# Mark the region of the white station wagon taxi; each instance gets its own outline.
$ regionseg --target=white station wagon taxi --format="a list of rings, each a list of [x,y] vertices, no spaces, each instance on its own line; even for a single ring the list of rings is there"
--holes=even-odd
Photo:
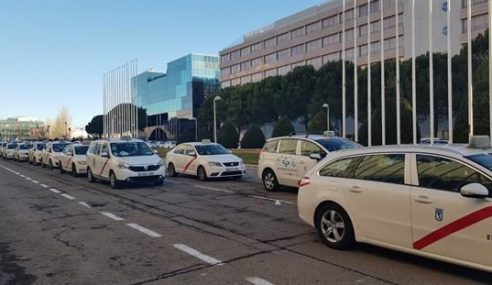
[[[87,154],[87,173],[88,181],[92,183],[99,179],[110,181],[111,188],[115,189],[125,182],[151,182],[157,185],[162,185],[165,178],[165,169],[163,161],[143,141],[133,139],[131,140],[101,140],[91,142]]]
[[[72,144],[66,146],[59,158],[60,164],[60,172],[62,173],[69,172],[75,177],[79,175],[87,173],[87,156],[86,156],[89,146],[81,144]]]
[[[298,204],[299,216],[306,222],[316,228],[321,239],[330,247],[337,249],[349,248],[355,241],[371,244],[492,272],[492,150],[487,138],[485,143],[478,143],[487,149],[473,148],[465,145],[433,146],[391,146],[359,149],[330,154],[306,174],[299,184]],[[474,146],[475,138],[471,138]]]
[[[46,143],[41,155],[41,165],[43,168],[47,166],[51,169],[59,167],[59,160],[62,150],[70,143],[66,142],[55,141],[53,142],[48,142]]]
[[[212,178],[231,177],[239,180],[245,173],[245,165],[241,159],[219,144],[204,141],[204,142],[183,143],[177,146],[171,151],[167,153],[166,160],[169,176],[176,176],[178,173],[196,176],[202,181]]]

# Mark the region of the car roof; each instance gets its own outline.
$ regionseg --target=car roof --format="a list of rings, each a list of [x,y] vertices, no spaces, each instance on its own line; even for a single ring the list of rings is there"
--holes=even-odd
[[[286,136],[276,137],[268,139],[268,141],[272,140],[283,139],[306,139],[311,140],[330,139],[344,139],[346,138],[336,136],[332,136],[314,135],[307,135],[309,136],[303,135],[294,135],[290,136]]]
[[[143,140],[137,139],[127,139],[129,140],[123,139],[103,139],[99,140],[96,140],[91,142],[98,143],[108,142],[113,143],[118,143],[135,142],[144,142]]]
[[[186,144],[194,146],[207,145],[219,145],[218,143],[210,142],[211,143],[197,142],[188,142],[179,144],[180,145]]]

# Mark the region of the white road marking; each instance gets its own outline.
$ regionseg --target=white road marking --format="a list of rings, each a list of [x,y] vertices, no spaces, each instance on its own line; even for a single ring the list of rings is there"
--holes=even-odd
[[[49,188],[49,186],[45,184],[40,184],[41,187],[45,188]]]
[[[20,177],[25,178],[27,176],[23,175],[20,175]]]
[[[288,201],[275,199],[262,196],[254,195],[248,195],[249,197],[259,199],[275,202],[279,201],[279,202],[291,205],[294,203]]]
[[[25,177],[26,180],[31,181],[33,180],[29,177]]]
[[[274,284],[268,281],[258,277],[249,277],[245,280],[252,284],[257,285],[274,285]]]
[[[226,193],[231,194],[234,192],[229,190],[223,189],[221,189],[210,187],[198,185],[193,185],[194,187],[201,188],[214,191],[222,192]]]
[[[77,203],[87,208],[91,208],[91,206],[85,202],[82,201]]]
[[[52,188],[50,188],[49,191],[50,191],[57,194],[61,192],[60,191],[56,189]]]
[[[67,199],[71,200],[75,200],[76,198],[67,194],[61,194],[61,196],[65,197]]]
[[[182,244],[174,244],[174,247],[190,255],[207,263],[211,265],[221,265],[225,264],[222,261],[201,253],[198,251],[186,245]]]
[[[14,174],[19,175],[21,173],[17,172],[13,172]]]
[[[31,180],[31,182],[35,184],[39,184],[40,182],[36,180]]]
[[[155,238],[160,237],[161,237],[161,235],[153,231],[139,225],[134,223],[130,223],[126,225],[141,232],[145,234]]]
[[[109,212],[99,212],[103,215],[107,217],[116,221],[121,221],[125,219],[123,218],[122,218]]]

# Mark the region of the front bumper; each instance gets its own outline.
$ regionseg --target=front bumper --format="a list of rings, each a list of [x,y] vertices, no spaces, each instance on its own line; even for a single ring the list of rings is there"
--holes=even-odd
[[[161,166],[160,168],[154,171],[135,172],[128,169],[118,169],[114,171],[117,179],[120,181],[131,182],[157,182],[157,181],[165,179],[165,167]]]
[[[209,166],[207,170],[207,176],[210,178],[232,177],[234,177],[243,176],[246,172],[245,165],[243,164],[238,166],[232,167],[216,167],[218,166],[211,167]]]
[[[18,160],[21,161],[27,161],[29,159],[29,155],[27,153],[25,154],[20,153],[18,156]]]

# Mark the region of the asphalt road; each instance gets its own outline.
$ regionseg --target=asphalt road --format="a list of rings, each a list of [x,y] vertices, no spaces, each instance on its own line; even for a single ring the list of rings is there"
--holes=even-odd
[[[296,189],[285,189],[278,193],[266,193],[252,171],[241,181],[222,180],[202,183],[191,177],[168,178],[162,187],[134,186],[112,191],[106,183],[89,184],[85,178],[76,178],[38,167],[0,160],[0,284],[288,284],[491,284],[491,274],[361,244],[351,251],[338,251],[330,249],[320,242],[314,230],[297,218]]]

